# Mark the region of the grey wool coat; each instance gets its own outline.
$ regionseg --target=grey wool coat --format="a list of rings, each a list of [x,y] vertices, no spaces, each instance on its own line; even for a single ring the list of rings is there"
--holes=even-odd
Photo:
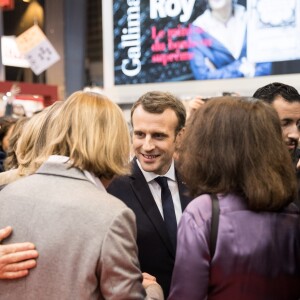
[[[36,268],[31,270],[29,276],[16,280],[0,280],[0,300],[60,299],[73,300],[80,299],[84,300],[93,299],[145,299],[146,294],[142,286],[142,279],[137,256],[135,216],[129,208],[115,197],[108,194],[104,188],[100,189],[89,180],[82,171],[75,168],[69,168],[66,164],[55,162],[45,162],[35,174],[19,180],[6,186],[0,193],[0,228],[9,225],[13,226],[13,235],[2,243],[10,243],[30,241],[34,243],[39,253]],[[147,296],[152,299],[151,293]]]

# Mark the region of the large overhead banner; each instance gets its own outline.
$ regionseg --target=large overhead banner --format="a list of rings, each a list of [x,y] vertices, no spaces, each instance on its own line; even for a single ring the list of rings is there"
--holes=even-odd
[[[224,0],[220,1],[209,0],[113,0],[114,57],[114,85],[214,79],[237,78],[249,78],[277,74],[300,73],[300,0],[250,0],[246,1]]]

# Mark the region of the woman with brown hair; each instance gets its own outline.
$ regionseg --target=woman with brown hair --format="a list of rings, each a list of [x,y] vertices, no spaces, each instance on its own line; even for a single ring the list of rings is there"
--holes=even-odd
[[[192,195],[196,197],[184,211],[178,230],[178,240],[175,265],[169,299],[244,299],[300,299],[300,209],[292,202],[296,195],[296,181],[291,159],[282,138],[280,122],[277,113],[271,106],[256,99],[237,97],[222,97],[210,100],[197,110],[191,118],[182,142],[179,157],[179,168],[190,189]],[[219,221],[215,252],[211,252],[212,201],[209,194],[217,195],[219,207]]]

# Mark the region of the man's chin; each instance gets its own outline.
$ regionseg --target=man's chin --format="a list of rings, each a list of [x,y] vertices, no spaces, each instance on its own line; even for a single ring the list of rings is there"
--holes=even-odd
[[[140,161],[140,164],[143,170],[147,172],[155,172],[155,164],[153,163],[148,162]]]

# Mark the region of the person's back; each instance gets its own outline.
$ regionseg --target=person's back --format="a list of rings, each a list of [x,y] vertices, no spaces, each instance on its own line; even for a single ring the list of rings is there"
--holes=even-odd
[[[184,299],[194,300],[205,299],[223,300],[240,299],[298,300],[300,295],[300,210],[293,201],[297,192],[296,180],[291,158],[282,138],[280,121],[276,112],[270,105],[256,99],[241,97],[220,97],[207,102],[193,114],[186,130],[179,153],[179,169],[191,192],[196,198],[188,205],[183,214],[178,229],[177,250],[169,300]],[[211,194],[217,195],[220,211],[213,215],[212,204]],[[211,248],[216,219],[218,220],[215,253]]]
[[[9,185],[1,191],[1,197],[0,226],[12,225],[15,233],[4,243],[31,241],[35,244],[40,254],[38,260],[38,267],[27,277],[19,281],[0,281],[0,299],[88,299],[104,299],[100,292],[99,281],[104,282],[104,278],[112,276],[113,268],[106,268],[114,264],[113,253],[118,251],[117,245],[112,243],[114,232],[123,223],[127,229],[133,213],[120,201],[105,192],[101,192],[76,169],[71,169],[71,178],[63,178],[53,174],[49,174],[49,170],[40,169],[38,173],[27,177]],[[106,294],[115,283],[116,297],[119,295],[117,289],[123,289],[126,296],[128,282],[107,282],[101,286],[101,293]],[[127,243],[128,234],[134,234],[126,231],[126,236],[119,237],[118,244]],[[123,258],[130,256],[136,249],[128,246],[128,253],[122,253]],[[126,272],[135,274],[136,270],[126,270]],[[143,294],[140,290],[140,294],[136,294],[136,300]],[[124,272],[117,268],[114,273]],[[103,264],[106,256],[109,261]],[[79,181],[74,183],[74,177]],[[114,299],[113,294],[110,299]]]
[[[184,210],[188,217],[183,216],[180,227],[190,227],[192,223],[196,228],[202,228],[193,237],[195,245],[199,245],[195,251],[190,247],[181,247],[177,255],[184,258],[185,264],[174,264],[178,274],[173,279],[186,286],[183,294],[174,286],[170,299],[205,299],[207,292],[206,286],[210,288],[209,299],[220,300],[235,299],[252,300],[279,299],[298,299],[300,292],[300,211],[293,202],[281,212],[254,212],[248,209],[244,199],[232,194],[225,196],[218,195],[220,210],[217,242],[214,256],[211,262],[210,277],[205,277],[209,260],[196,259],[200,256],[210,258],[210,251],[208,246],[203,246],[204,241],[210,236],[211,208],[211,198],[207,195],[203,195],[197,198]],[[182,276],[186,271],[189,275],[186,281]],[[188,283],[192,287],[197,285],[197,289],[188,287]],[[187,271],[186,266],[194,265]],[[198,280],[201,275],[202,281]]]
[[[8,249],[14,244],[30,240],[39,252],[39,257],[36,267],[28,277],[10,281],[0,281],[0,299],[83,299],[125,299],[163,299],[162,290],[151,275],[145,273],[144,280],[139,267],[136,240],[136,226],[134,213],[123,203],[105,191],[105,186],[114,176],[127,174],[129,169],[127,159],[129,155],[129,134],[126,122],[119,107],[105,96],[86,92],[75,92],[63,103],[55,122],[45,136],[45,146],[35,159],[30,159],[31,164],[40,166],[35,173],[8,185],[1,191],[0,204],[0,226],[4,227],[10,224],[15,232],[10,238],[5,239],[5,244],[9,244]],[[15,272],[13,268],[9,278],[9,267],[2,262],[3,279],[14,278]],[[1,245],[4,253],[6,245]]]

